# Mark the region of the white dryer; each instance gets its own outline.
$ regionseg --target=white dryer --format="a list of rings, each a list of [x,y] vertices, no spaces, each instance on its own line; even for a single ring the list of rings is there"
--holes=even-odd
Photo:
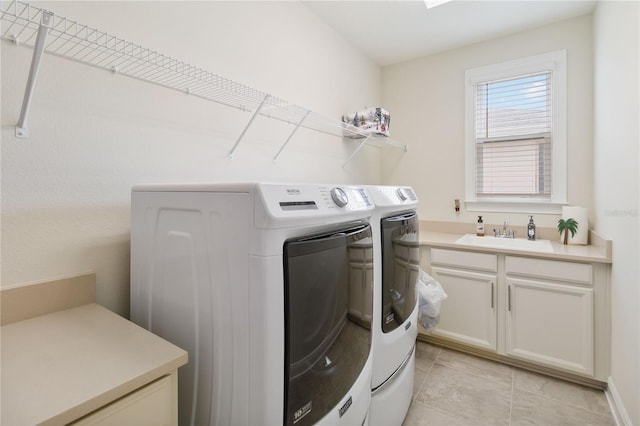
[[[369,424],[377,426],[401,425],[407,413],[412,397],[415,360],[415,343],[418,331],[417,323],[418,303],[415,285],[418,277],[420,268],[419,225],[416,209],[418,204],[418,199],[412,188],[391,186],[367,186],[376,207],[371,219],[374,243],[374,305],[372,396]]]
[[[368,221],[374,206],[366,189],[350,186],[246,183],[225,184],[143,185],[132,188],[131,271],[131,318],[135,322],[189,351],[189,363],[179,370],[179,423],[183,425],[308,425],[312,424],[353,425],[367,424],[370,399],[373,298],[373,252],[371,227]]]

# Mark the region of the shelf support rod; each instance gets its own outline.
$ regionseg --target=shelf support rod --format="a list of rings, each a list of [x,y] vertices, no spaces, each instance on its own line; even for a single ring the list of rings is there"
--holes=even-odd
[[[28,138],[27,120],[38,74],[42,57],[44,51],[47,34],[54,15],[52,12],[43,10],[41,22],[39,26],[30,69],[24,96],[19,120],[16,126],[15,133],[16,137],[21,138]]]
[[[259,105],[254,112],[252,116],[239,136],[234,145],[229,153],[229,158],[233,158],[234,153],[245,134],[248,129],[270,96],[270,95],[266,94]]]
[[[286,140],[274,157],[274,161],[277,160],[281,153],[290,141],[291,139],[300,127],[311,111],[307,110],[306,112],[296,125],[295,127]]]
[[[353,152],[347,160],[343,165],[342,167],[344,168],[355,156],[367,142],[371,135],[369,135],[364,138],[364,139],[360,144]]]

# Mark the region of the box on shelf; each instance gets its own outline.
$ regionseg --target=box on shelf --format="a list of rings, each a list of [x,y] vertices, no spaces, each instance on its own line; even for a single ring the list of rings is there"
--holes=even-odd
[[[343,128],[343,136],[353,138],[362,138],[373,134],[389,136],[390,116],[389,112],[380,107],[366,109],[352,113],[346,114],[342,116]]]

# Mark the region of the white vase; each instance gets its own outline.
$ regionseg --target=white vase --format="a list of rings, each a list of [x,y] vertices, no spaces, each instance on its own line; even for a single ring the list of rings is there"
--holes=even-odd
[[[569,231],[568,244],[584,245],[588,244],[588,233],[589,227],[587,209],[583,207],[575,206],[562,206],[562,219],[566,220],[570,218],[574,219],[578,224],[578,228],[576,233],[573,237]],[[564,239],[564,232],[559,236],[562,243]]]

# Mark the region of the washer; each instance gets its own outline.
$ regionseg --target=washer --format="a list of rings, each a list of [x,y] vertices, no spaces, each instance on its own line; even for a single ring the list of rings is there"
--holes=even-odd
[[[373,239],[369,219],[374,207],[366,188],[312,184],[228,183],[224,184],[140,185],[132,189],[131,270],[131,320],[189,351],[189,363],[179,370],[179,423],[184,425],[349,424],[367,424],[370,399],[373,302]]]
[[[372,398],[370,410],[370,425],[401,425],[406,415],[412,398],[415,360],[415,343],[418,331],[417,322],[418,304],[415,286],[420,270],[419,224],[416,209],[419,201],[412,188],[393,186],[368,186],[376,208],[371,220],[374,240],[374,308]]]

